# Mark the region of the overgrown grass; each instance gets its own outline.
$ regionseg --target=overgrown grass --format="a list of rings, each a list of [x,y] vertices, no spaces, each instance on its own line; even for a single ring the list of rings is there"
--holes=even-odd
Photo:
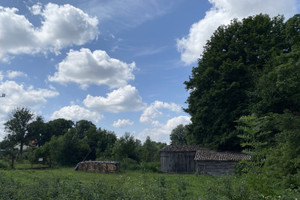
[[[59,169],[37,170],[0,170],[0,199],[6,200],[15,199],[29,200],[40,199],[132,199],[204,199],[208,200],[219,199],[229,200],[266,199],[281,199],[294,200],[299,199],[300,193],[298,189],[283,189],[275,179],[263,176],[247,174],[243,176],[229,176],[219,177],[201,176],[182,174],[170,174],[152,173],[144,171],[127,171],[109,174],[91,173],[76,171],[71,168],[61,168]]]
[[[204,195],[205,191],[205,186],[208,182],[212,182],[215,178],[202,176],[198,177],[194,175],[180,175],[170,174],[150,173],[139,171],[130,171],[112,174],[106,174],[79,172],[75,171],[71,168],[61,168],[63,169],[40,170],[18,170],[0,171],[0,188],[4,188],[0,192],[1,199],[195,199]]]

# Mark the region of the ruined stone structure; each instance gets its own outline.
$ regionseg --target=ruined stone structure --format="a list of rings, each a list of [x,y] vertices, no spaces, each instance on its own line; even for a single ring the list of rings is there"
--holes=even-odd
[[[120,169],[120,163],[115,161],[84,161],[86,162],[81,162],[76,165],[75,170],[76,171],[85,171],[92,172],[107,173],[111,173],[118,172]]]
[[[224,174],[231,174],[234,172],[235,166],[239,161],[244,160],[251,160],[250,156],[242,153],[230,152],[219,152],[196,146],[187,146],[173,145],[169,145],[160,150],[160,157],[161,171],[167,173],[190,173],[205,174],[214,176],[218,176]]]

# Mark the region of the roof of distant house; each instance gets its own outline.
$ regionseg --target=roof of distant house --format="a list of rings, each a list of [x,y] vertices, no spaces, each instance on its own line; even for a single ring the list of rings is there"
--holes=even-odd
[[[194,145],[168,145],[164,147],[159,151],[164,152],[195,152],[200,149],[201,149],[201,147]]]
[[[159,151],[164,152],[196,152],[194,160],[199,161],[232,161],[251,160],[251,156],[243,153],[233,152],[218,152],[214,150],[212,150],[194,145],[168,145],[166,146]]]
[[[231,152],[218,152],[213,150],[205,149],[204,148],[202,149],[197,151],[195,156],[195,160],[198,161],[236,161],[247,160],[247,161],[251,160],[251,156],[243,153]]]

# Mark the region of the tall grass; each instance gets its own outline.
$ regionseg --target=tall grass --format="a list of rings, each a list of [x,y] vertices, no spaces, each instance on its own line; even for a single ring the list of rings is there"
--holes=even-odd
[[[65,169],[46,170],[41,171],[25,170],[0,171],[0,199],[63,199],[150,199],[196,199],[204,194],[204,191],[199,186],[213,179],[212,177],[197,177],[194,175],[173,175],[154,173],[150,173],[139,171],[128,171],[123,173],[109,174],[103,174],[80,172],[76,172],[69,168]],[[195,187],[199,189],[197,192]]]
[[[71,168],[59,168],[61,169],[37,170],[0,170],[0,199],[6,200],[15,199],[13,200],[58,199],[64,200],[71,199],[92,199],[171,199],[192,199],[212,200],[216,199],[225,200],[254,200],[259,199],[274,200],[294,200],[299,199],[300,195],[299,186],[292,189],[285,189],[280,185],[280,181],[275,178],[262,175],[252,174],[247,174],[240,176],[227,176],[219,177],[201,176],[182,174],[170,174],[152,173],[145,171],[128,171],[110,174],[91,173],[75,171]]]

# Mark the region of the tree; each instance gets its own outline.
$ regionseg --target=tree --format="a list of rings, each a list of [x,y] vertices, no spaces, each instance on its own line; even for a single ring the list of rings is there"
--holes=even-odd
[[[75,125],[76,130],[79,137],[82,138],[84,137],[86,132],[91,128],[95,130],[96,130],[96,126],[90,121],[84,120],[79,120],[81,121],[77,121]]]
[[[229,26],[220,26],[215,32],[204,48],[205,49],[202,57],[198,63],[198,67],[193,68],[191,77],[185,82],[186,88],[191,93],[187,100],[188,108],[184,110],[191,115],[192,124],[188,126],[188,142],[202,145],[217,149],[223,149],[240,150],[240,146],[239,131],[235,129],[236,121],[242,116],[252,114],[252,109],[259,99],[255,92],[258,81],[268,68],[272,68],[274,58],[282,54],[283,50],[290,51],[291,47],[291,36],[287,36],[283,17],[279,16],[272,19],[269,16],[260,14],[256,16],[246,18],[241,21],[233,20]]]
[[[49,131],[52,137],[54,135],[57,136],[64,135],[68,130],[74,126],[74,122],[70,120],[62,119],[64,118],[61,118],[57,119],[50,121],[47,123]]]
[[[99,139],[97,143],[97,147],[96,152],[97,157],[100,158],[107,159],[112,157],[113,155],[113,149],[115,144],[117,140],[117,137],[114,132],[108,131],[104,129],[103,131],[100,127],[97,131],[98,136],[99,134]]]
[[[15,142],[14,142],[6,137],[5,139],[4,137],[4,140],[0,142],[0,147],[1,153],[2,151],[4,155],[10,157],[11,161],[11,164],[10,165],[12,169],[14,168],[14,164],[17,154],[18,150],[15,147]]]
[[[139,147],[141,146],[141,142],[139,140],[135,140],[133,136],[129,136],[131,135],[129,133],[125,133],[125,135],[118,139],[113,148],[113,152],[116,158],[119,159],[129,158],[131,159],[139,162],[138,146]]]
[[[185,127],[181,124],[179,125],[175,128],[172,131],[170,135],[171,144],[174,145],[185,145],[187,144],[186,139],[186,131]]]
[[[9,132],[8,139],[15,143],[20,145],[20,146],[19,152],[21,156],[23,152],[23,147],[28,141],[29,140],[28,129],[29,122],[32,120],[34,115],[29,109],[25,108],[18,108],[12,112],[12,117],[4,124],[5,128],[5,131]]]
[[[146,140],[141,148],[141,160],[147,162],[151,162],[156,161],[154,160],[158,157],[159,151],[160,149],[156,146],[156,142],[152,141],[151,140],[149,136],[147,136]]]
[[[37,116],[35,121],[31,122],[28,126],[28,134],[30,138],[30,139],[38,141],[37,142],[38,147],[42,146],[45,142],[50,141],[51,137],[46,125],[42,116]]]

